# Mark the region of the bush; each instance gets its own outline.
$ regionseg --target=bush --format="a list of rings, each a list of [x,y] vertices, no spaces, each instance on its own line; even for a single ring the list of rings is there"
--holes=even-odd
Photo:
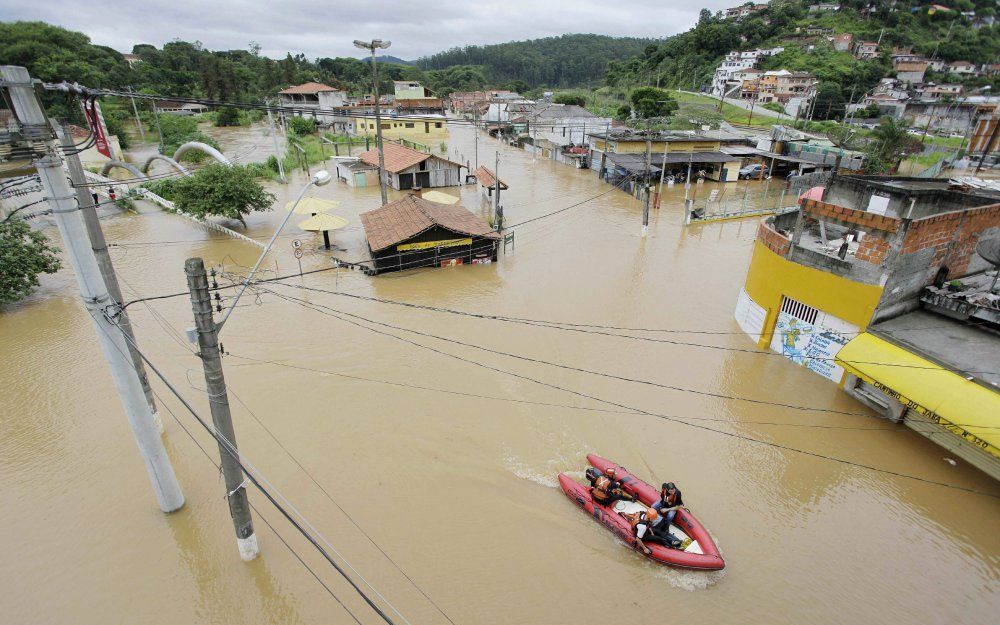
[[[317,128],[315,120],[303,117],[296,116],[289,119],[287,123],[292,134],[300,136],[306,136],[314,134]]]
[[[14,302],[24,298],[39,284],[38,275],[42,273],[55,273],[60,267],[60,261],[56,256],[57,248],[50,246],[44,234],[32,230],[25,220],[14,217],[10,217],[0,222],[0,257],[3,261],[0,265],[0,304]]]
[[[572,93],[558,93],[553,98],[553,102],[559,104],[580,106],[582,107],[586,105],[586,100],[584,96]]]
[[[441,142],[439,146],[440,152],[444,154],[445,153],[447,153],[447,146],[446,142]]]
[[[223,107],[217,113],[215,119],[215,125],[218,127],[237,126],[241,125],[242,121],[240,112],[238,109],[231,107]]]

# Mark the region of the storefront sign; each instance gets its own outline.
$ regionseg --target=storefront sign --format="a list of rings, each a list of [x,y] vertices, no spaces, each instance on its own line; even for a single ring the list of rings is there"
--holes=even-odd
[[[397,252],[428,249],[453,247],[467,245],[472,245],[472,238],[467,238],[463,239],[454,239],[448,240],[432,241],[397,245]]]

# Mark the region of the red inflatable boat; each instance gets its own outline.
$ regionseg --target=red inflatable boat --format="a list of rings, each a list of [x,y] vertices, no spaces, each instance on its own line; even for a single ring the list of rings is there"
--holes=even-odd
[[[684,549],[674,549],[658,544],[646,544],[651,551],[650,559],[673,566],[701,570],[722,570],[725,563],[709,533],[687,509],[682,507],[678,511],[670,527],[670,532],[682,540],[689,538],[693,541]],[[559,482],[567,497],[587,513],[634,549],[640,552],[629,521],[622,515],[640,508],[639,503],[617,502],[611,507],[594,502],[588,486],[580,484],[564,474],[559,473]],[[638,501],[648,507],[659,499],[659,491],[650,485],[627,472],[624,468],[605,458],[591,454],[587,456],[590,464],[602,472],[611,467],[616,468],[616,478],[627,493],[636,495]]]

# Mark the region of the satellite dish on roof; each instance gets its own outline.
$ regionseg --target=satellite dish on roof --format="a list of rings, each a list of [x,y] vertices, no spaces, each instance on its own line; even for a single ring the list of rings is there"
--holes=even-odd
[[[976,252],[983,258],[994,265],[1000,266],[1000,236],[993,238],[980,240],[976,247]]]

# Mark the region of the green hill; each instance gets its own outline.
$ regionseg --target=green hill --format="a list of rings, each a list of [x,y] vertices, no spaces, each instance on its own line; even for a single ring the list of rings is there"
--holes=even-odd
[[[818,14],[808,12],[809,2],[794,0],[773,0],[767,8],[741,21],[726,20],[703,9],[697,24],[689,31],[669,38],[624,61],[612,63],[604,81],[612,94],[621,95],[638,86],[653,84],[695,91],[710,84],[715,70],[727,52],[783,45],[785,52],[765,60],[760,69],[783,69],[812,72],[820,81],[819,96],[823,103],[816,110],[833,117],[843,115],[844,105],[852,92],[859,96],[876,85],[881,78],[893,75],[890,57],[892,46],[906,46],[927,57],[934,55],[946,61],[966,60],[978,64],[995,62],[1000,55],[1000,24],[975,28],[971,20],[958,11],[976,11],[977,17],[992,16],[996,11],[995,0],[961,0],[949,3],[954,10],[930,12],[930,3],[909,1],[849,0],[841,2],[841,11]],[[849,52],[836,52],[823,36],[810,36],[805,32],[808,27],[830,28],[836,33],[851,33],[855,40],[877,41],[881,36],[880,57],[869,61],[857,61]],[[964,82],[957,77],[928,73],[927,80],[938,82]],[[994,78],[970,78],[964,81],[968,87],[982,86],[998,79]],[[873,5],[874,11],[862,12],[867,5]]]
[[[570,34],[561,36],[481,46],[471,46],[456,48],[419,59],[414,63],[424,70],[443,69],[453,66],[480,66],[489,81],[495,85],[519,81],[530,87],[546,86],[551,87],[581,86],[602,79],[611,63],[641,53],[646,47],[658,41],[652,39],[619,37],[591,34]]]

